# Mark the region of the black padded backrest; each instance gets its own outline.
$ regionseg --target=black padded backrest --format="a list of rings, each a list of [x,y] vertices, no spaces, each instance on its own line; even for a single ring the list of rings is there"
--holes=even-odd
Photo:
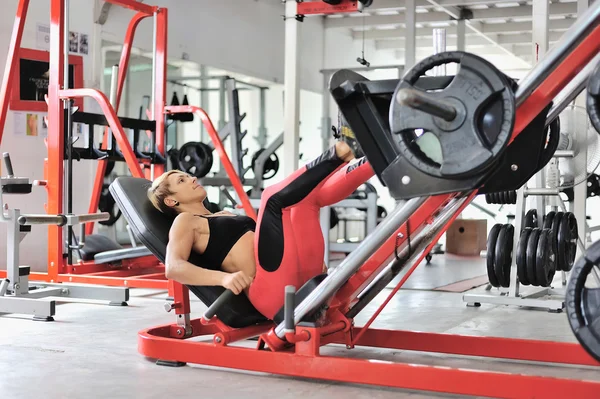
[[[124,176],[126,177],[118,177],[109,187],[111,193],[135,235],[161,262],[165,262],[169,231],[174,218],[166,215],[154,208],[147,196],[147,189],[151,186],[151,182],[147,179]],[[224,323],[234,328],[239,328],[263,322],[268,320],[255,309],[245,295],[241,294],[234,297],[217,312],[217,317]],[[224,291],[224,287],[208,286],[188,286],[189,290],[197,296],[206,306],[210,306]],[[189,261],[201,267],[198,261],[198,254],[192,251]]]

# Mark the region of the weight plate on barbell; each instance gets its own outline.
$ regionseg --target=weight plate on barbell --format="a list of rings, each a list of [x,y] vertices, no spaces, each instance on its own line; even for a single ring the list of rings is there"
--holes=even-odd
[[[397,137],[400,150],[407,161],[420,171],[441,178],[460,178],[469,177],[479,174],[493,163],[506,147],[509,142],[515,119],[515,98],[508,81],[496,67],[479,56],[461,51],[439,53],[426,58],[409,70],[396,87],[390,109],[390,129]],[[406,89],[435,101],[443,102],[456,111],[451,121],[399,103],[399,93],[407,93]],[[419,78],[433,67],[457,62],[457,72],[448,86],[441,90],[431,91],[422,91],[414,86]]]
[[[499,287],[500,285],[494,269],[495,269],[494,262],[495,264],[495,250],[498,236],[503,225],[501,224],[495,224],[491,229],[488,235],[487,246],[487,251],[486,262],[487,268],[488,280],[491,285],[495,287]]]
[[[536,263],[538,240],[540,235],[541,229],[539,228],[533,228],[528,238],[526,252],[526,268],[527,270],[526,275],[530,285],[537,286],[536,267]]]
[[[532,231],[532,227],[525,227],[522,231],[519,240],[516,255],[517,274],[520,284],[526,285],[530,285],[527,275],[527,245],[529,236]]]
[[[495,246],[494,271],[500,286],[505,287],[509,287],[510,283],[510,272],[512,259],[514,232],[514,226],[510,224],[506,224],[501,227]]]
[[[596,131],[600,134],[600,61],[588,79],[587,88],[586,107],[589,118]]]
[[[578,235],[578,228],[576,219],[573,213],[569,212],[564,215],[558,228],[557,239],[558,252],[557,253],[560,266],[560,270],[569,271],[572,269],[576,256]]]
[[[556,260],[556,270],[562,270],[558,255],[558,233],[562,218],[563,218],[564,214],[563,212],[556,212],[554,217],[550,228],[551,230],[552,250]]]
[[[555,257],[552,253],[551,230],[549,229],[542,229],[539,235],[536,252],[535,273],[536,271],[536,285],[544,287],[548,287],[551,283],[555,273],[556,269]]]
[[[187,142],[179,150],[178,156],[179,164],[179,168],[183,171],[198,178],[201,178],[207,175],[212,167],[213,161],[212,149],[207,145],[201,142]]]
[[[531,209],[526,213],[525,217],[525,221],[524,226],[527,227],[531,228],[538,227],[537,210],[535,209]]]
[[[567,317],[571,328],[579,342],[588,353],[599,362],[600,360],[600,289],[596,279],[591,279],[590,283],[586,285],[589,276],[593,273],[597,276],[600,271],[598,264],[600,261],[600,241],[596,241],[587,250],[584,256],[580,257],[572,269],[570,278],[567,286],[565,299],[566,305]]]

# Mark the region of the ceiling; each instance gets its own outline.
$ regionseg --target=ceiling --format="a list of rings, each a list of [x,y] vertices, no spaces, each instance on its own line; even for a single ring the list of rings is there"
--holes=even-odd
[[[480,0],[414,0],[416,7],[416,60],[434,54],[433,37],[433,29],[440,28],[445,30],[447,51],[455,49],[457,38],[457,19],[462,15],[466,17],[465,26],[465,50],[487,58],[503,60],[517,68],[529,68],[533,65],[535,50],[532,37],[533,13],[532,1]],[[404,60],[405,36],[405,23],[406,0],[374,0],[372,5],[362,13],[329,15],[325,19],[325,28],[345,30],[357,40],[363,40],[373,42],[377,50],[390,50],[396,59]],[[549,6],[548,38],[550,47],[559,40],[564,33],[575,21],[577,14],[577,2],[570,0],[550,1]]]

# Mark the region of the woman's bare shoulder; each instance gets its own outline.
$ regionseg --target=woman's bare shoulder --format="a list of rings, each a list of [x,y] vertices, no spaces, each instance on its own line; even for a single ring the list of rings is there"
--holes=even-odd
[[[171,228],[171,233],[176,234],[188,234],[198,230],[202,231],[207,227],[207,223],[204,219],[191,213],[185,212],[178,215],[177,216],[174,221]]]

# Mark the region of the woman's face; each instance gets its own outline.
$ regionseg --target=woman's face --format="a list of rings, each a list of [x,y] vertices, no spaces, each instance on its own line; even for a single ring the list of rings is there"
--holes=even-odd
[[[182,173],[174,173],[167,178],[170,190],[173,194],[170,197],[174,199],[181,204],[187,204],[201,202],[206,198],[207,194],[205,188],[197,183],[197,178],[188,174]]]

